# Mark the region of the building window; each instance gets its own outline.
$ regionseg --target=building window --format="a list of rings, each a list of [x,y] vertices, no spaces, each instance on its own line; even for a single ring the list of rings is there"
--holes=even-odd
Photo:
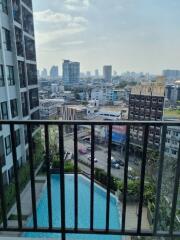
[[[27,92],[22,92],[21,95],[21,101],[22,109],[23,117],[27,116],[28,114],[28,107],[27,96]]]
[[[13,66],[7,66],[7,77],[9,86],[11,86],[15,84],[14,77],[14,70]]]
[[[22,30],[17,27],[15,27],[15,31],[16,43],[17,54],[18,56],[22,56],[23,58],[24,54],[23,47],[23,43]]]
[[[20,4],[20,0],[13,0],[13,12],[14,20],[18,22],[19,23],[21,23],[21,17]]]
[[[15,131],[16,140],[15,141],[16,146],[17,148],[20,144],[20,130],[19,129]]]
[[[174,140],[172,140],[172,143],[173,145],[177,145],[178,142]]]
[[[37,85],[37,70],[36,65],[32,64],[27,64],[27,71],[28,81],[28,85]]]
[[[4,144],[3,137],[0,137],[0,163],[2,164],[2,168],[5,164],[5,159],[4,148]]]
[[[3,40],[5,47],[5,48],[7,51],[11,51],[11,38],[10,31],[8,29],[4,28],[3,29]]]
[[[12,166],[8,171],[9,182],[11,183],[13,181],[14,175],[14,167]]]
[[[10,135],[6,137],[5,138],[5,145],[6,151],[6,155],[9,155],[10,154],[12,150],[11,149],[12,145],[11,147],[11,139]]]
[[[32,9],[32,0],[22,0],[24,3],[25,4],[30,8]]]
[[[27,128],[27,126],[24,126],[24,134],[25,144],[29,143],[28,142]]]
[[[8,9],[7,0],[2,0],[2,11],[6,14],[8,14]]]
[[[0,87],[1,87],[5,85],[4,82],[4,76],[3,65],[0,65]]]
[[[20,85],[21,89],[22,88],[26,87],[26,83],[25,72],[25,66],[24,62],[20,61],[18,61],[18,69],[19,73]]]
[[[34,36],[34,30],[33,21],[33,17],[32,13],[29,12],[26,8],[22,7],[22,12],[23,26],[23,30],[33,36]]]
[[[175,155],[177,154],[177,151],[176,150],[172,150],[172,154]]]
[[[7,120],[8,118],[8,113],[7,102],[2,102],[1,105],[2,118],[3,120]]]
[[[30,105],[30,109],[32,109],[39,106],[38,90],[36,87],[35,89],[31,89],[29,92],[29,97]]]
[[[31,39],[27,37],[25,37],[25,46],[26,58],[27,60],[36,61],[36,55],[35,44],[34,40]]]
[[[18,100],[14,99],[10,101],[11,107],[11,112],[12,118],[14,118],[18,116],[17,102],[17,101]]]

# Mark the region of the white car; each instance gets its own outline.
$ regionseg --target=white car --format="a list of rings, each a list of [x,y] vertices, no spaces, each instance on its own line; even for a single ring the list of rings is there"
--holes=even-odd
[[[97,163],[99,161],[95,158],[94,157],[94,162]],[[91,161],[91,156],[88,156],[88,160]]]

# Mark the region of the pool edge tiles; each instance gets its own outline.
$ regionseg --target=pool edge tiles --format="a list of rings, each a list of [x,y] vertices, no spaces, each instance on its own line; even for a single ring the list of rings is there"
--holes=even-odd
[[[78,216],[79,223],[78,227],[86,229],[89,228],[90,212],[90,179],[82,174],[78,174],[78,193],[79,197],[78,206],[79,218]],[[94,228],[101,229],[105,229],[106,191],[103,187],[96,183],[94,183]],[[74,228],[74,174],[65,174],[65,188],[66,196],[65,194],[66,203],[65,201],[66,209],[66,224],[67,228]],[[52,174],[51,178],[52,192],[53,223],[53,227],[60,227],[60,178],[59,174]],[[39,201],[38,200],[37,205],[38,227],[48,227],[47,202],[47,184],[42,192]],[[121,224],[121,220],[120,203],[115,195],[111,193],[110,200],[110,229],[120,229]],[[69,237],[69,239],[82,239],[89,240],[94,239],[99,240],[101,239],[106,240],[120,240],[121,236],[96,235],[74,234],[67,234]],[[24,233],[22,237],[33,237],[59,238],[61,234],[56,234]],[[32,215],[27,224],[27,226],[32,226]]]

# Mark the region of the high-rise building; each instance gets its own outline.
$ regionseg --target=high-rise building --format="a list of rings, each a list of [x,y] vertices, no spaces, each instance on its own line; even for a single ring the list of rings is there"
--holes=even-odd
[[[103,67],[103,75],[105,82],[111,82],[112,80],[112,66],[111,65],[107,65]]]
[[[180,78],[180,70],[174,70],[166,69],[168,70],[163,70],[163,75],[168,82],[173,82],[175,80],[179,80]]]
[[[116,77],[117,75],[117,71],[114,70],[113,72],[113,76]]]
[[[80,63],[78,62],[73,62],[68,60],[64,60],[63,64],[62,68],[63,66],[63,79],[64,85],[75,85],[79,83],[80,79]]]
[[[164,98],[165,87],[164,82],[164,78],[162,77],[158,77],[156,82],[139,84],[132,88],[131,93],[129,97],[129,120],[140,121],[146,120],[148,121],[152,120],[153,121],[161,121],[163,116]],[[150,126],[149,129],[149,135],[148,142],[149,146],[155,148],[159,148],[161,130],[159,126]],[[131,127],[131,139],[134,144],[135,142],[135,145],[142,144],[143,136],[143,129],[142,127],[134,126],[135,127]]]
[[[0,111],[1,119],[6,120],[20,120],[35,119],[39,118],[39,106],[38,87],[35,46],[34,29],[33,19],[32,4],[31,0],[27,1],[23,0],[19,1],[15,0],[9,1],[2,0],[0,6],[0,18],[1,16],[0,27],[1,32],[0,43],[1,48],[0,55]],[[0,125],[0,156],[2,164],[3,182],[5,184],[11,182],[13,175],[13,167],[10,129],[4,125]],[[28,159],[27,129],[23,126],[17,125],[15,128],[17,160],[19,166]]]
[[[86,72],[86,77],[89,78],[91,77],[91,72],[89,71]]]
[[[95,77],[98,78],[99,76],[99,70],[97,68],[95,71]]]
[[[48,77],[47,70],[48,69],[44,68],[41,73],[41,77],[46,79]]]
[[[59,74],[59,71],[58,66],[52,66],[50,70],[50,77],[53,78],[58,78]]]
[[[165,88],[165,97],[169,100],[170,104],[176,104],[178,100],[179,102],[180,100],[180,85],[179,81],[176,81],[175,84],[167,84]]]

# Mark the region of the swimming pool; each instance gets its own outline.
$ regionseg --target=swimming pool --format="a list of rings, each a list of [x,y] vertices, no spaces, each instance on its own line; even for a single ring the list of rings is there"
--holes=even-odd
[[[80,174],[78,177],[78,192],[79,196],[78,203],[78,228],[89,228],[90,210],[90,181]],[[105,228],[106,206],[106,191],[100,187],[95,183],[94,190],[94,228],[101,229]],[[65,175],[65,199],[66,207],[65,211],[66,215],[66,227],[73,228],[74,226],[74,175]],[[60,217],[60,179],[59,175],[53,174],[51,177],[51,181],[52,187],[51,191],[52,197],[52,209],[53,227],[60,227],[61,218]],[[47,192],[47,188],[44,189],[37,204],[37,219],[39,227],[48,227],[48,209]],[[120,229],[119,214],[117,204],[116,196],[111,195],[110,200],[110,229]],[[95,235],[67,234],[67,239],[72,239],[89,240],[93,239],[98,240],[121,240],[121,236]],[[35,237],[60,238],[60,234],[53,233],[24,233],[23,236],[26,237]],[[28,226],[33,226],[32,216],[28,222]]]

